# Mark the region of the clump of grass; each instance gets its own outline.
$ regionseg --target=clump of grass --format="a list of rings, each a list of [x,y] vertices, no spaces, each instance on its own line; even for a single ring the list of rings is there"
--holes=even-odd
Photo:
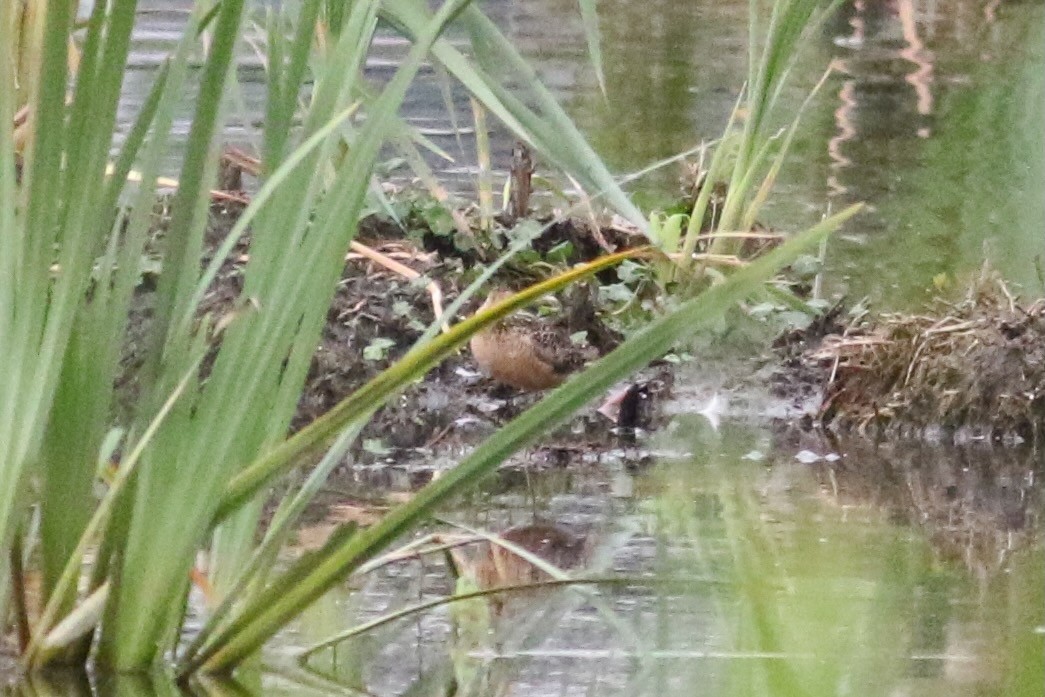
[[[778,100],[801,43],[832,10],[835,3],[826,5],[818,0],[784,0],[774,3],[764,35],[759,31],[758,20],[761,14],[757,1],[750,4],[748,80],[730,116],[722,138],[714,149],[706,170],[699,174],[700,185],[688,216],[669,222],[672,233],[661,241],[667,253],[679,252],[679,265],[683,270],[704,269],[715,263],[715,257],[726,257],[726,263],[738,254],[748,235],[760,233],[755,228],[758,216],[772,189],[798,127],[802,113],[827,78],[830,70],[812,91],[784,129],[778,132],[773,120]],[[711,241],[707,248],[710,258],[697,263],[693,256],[702,237]],[[706,220],[711,222],[710,229],[705,229]]]
[[[974,434],[984,434],[995,440],[1018,439],[1040,444],[1045,408],[1040,396],[1045,386],[1045,300],[1021,304],[997,275],[987,272],[956,304],[939,298],[928,310],[914,314],[894,313],[873,317],[860,314],[806,353],[804,358],[825,373],[821,419],[826,424],[863,431],[922,433],[931,428],[960,440]]]

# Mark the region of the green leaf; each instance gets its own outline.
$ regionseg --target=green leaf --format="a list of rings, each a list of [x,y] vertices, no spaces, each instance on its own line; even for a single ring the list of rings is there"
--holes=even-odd
[[[363,350],[363,356],[365,360],[376,361],[384,360],[387,356],[389,349],[395,346],[395,341],[384,337],[377,337],[370,342]]]

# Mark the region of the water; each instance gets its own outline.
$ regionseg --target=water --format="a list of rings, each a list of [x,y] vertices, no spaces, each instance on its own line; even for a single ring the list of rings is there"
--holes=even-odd
[[[645,445],[659,450],[656,465],[637,464],[626,450],[600,463],[568,461],[568,468],[522,477],[505,474],[446,515],[493,529],[531,521],[534,511],[596,541],[601,574],[635,577],[632,584],[599,586],[597,597],[561,591],[498,623],[499,632],[454,639],[445,608],[395,622],[314,659],[308,671],[289,660],[296,649],[357,623],[451,589],[439,560],[393,566],[362,582],[364,593],[330,593],[275,643],[263,676],[247,672],[237,692],[283,694],[647,695],[685,693],[716,695],[1040,695],[1045,677],[1045,566],[1040,539],[1042,500],[1040,455],[989,449],[954,451],[911,445],[832,444],[775,433],[759,422],[728,420],[716,432],[700,417],[681,415],[674,427]],[[827,248],[827,292],[870,297],[886,308],[916,307],[934,287],[959,284],[989,258],[1013,283],[1040,294],[1043,238],[1045,10],[1041,2],[899,1],[847,3],[808,46],[782,99],[781,125],[832,59],[840,65],[810,109],[765,220],[781,230],[796,229],[856,200],[870,204]],[[485,3],[617,173],[627,173],[718,135],[745,75],[746,2],[605,1],[599,4],[608,97],[603,98],[590,65],[575,2]],[[434,76],[425,72],[403,113],[458,160],[442,169],[462,197],[470,192],[474,149],[470,132],[455,138]],[[176,3],[155,3],[130,70],[122,118],[129,119],[180,24]],[[262,93],[257,61],[243,58],[243,116],[226,132],[229,141],[250,143]],[[667,201],[677,192],[677,170],[665,169],[631,187],[642,201]],[[404,45],[385,33],[367,68],[379,79],[390,74]],[[165,683],[99,681],[95,691],[171,692]],[[503,167],[511,138],[496,132],[493,149]],[[841,461],[798,462],[798,452],[842,457]],[[62,693],[88,692],[87,683],[60,683]],[[466,101],[456,97],[459,123],[470,124]],[[53,691],[39,682],[27,691]]]
[[[806,46],[781,102],[776,122],[785,127],[807,93],[833,60],[837,69],[805,115],[801,131],[764,219],[779,230],[794,231],[859,200],[870,208],[836,237],[827,253],[828,292],[843,292],[855,299],[867,296],[890,307],[914,307],[941,286],[955,287],[979,270],[985,256],[1028,293],[1041,294],[1045,280],[1045,200],[1041,194],[1045,177],[1045,9],[1040,2],[993,4],[966,0],[903,0],[893,3],[845,3]],[[612,169],[623,176],[719,136],[746,75],[747,3],[612,0],[599,5],[607,95],[602,94],[589,58],[583,25],[573,3],[535,0],[526,3],[486,2],[483,7],[533,65]],[[432,70],[423,70],[401,113],[456,161],[434,163],[449,187],[467,200],[474,199],[475,148],[473,121],[465,93],[453,93],[454,118],[448,114],[440,81]],[[178,37],[188,2],[144,2],[144,25],[128,76],[129,88],[120,115],[128,121],[140,105],[153,72]],[[225,136],[230,143],[256,144],[264,90],[261,63],[253,48],[244,48],[240,62],[241,93]],[[389,30],[381,31],[367,62],[368,75],[379,82],[389,78],[408,46]],[[630,187],[640,201],[666,203],[678,195],[679,168],[664,168]],[[513,138],[492,123],[494,164],[506,168]],[[175,133],[187,134],[188,108]],[[168,164],[173,173],[179,152],[175,149]]]
[[[765,219],[784,230],[813,222],[829,209],[838,210],[855,201],[866,202],[872,209],[847,227],[828,251],[831,288],[903,307],[923,300],[939,274],[959,280],[977,269],[985,253],[1012,279],[1036,294],[1042,290],[1040,264],[1045,247],[1043,189],[1043,128],[1045,16],[1041,3],[1006,4],[989,20],[982,2],[847,3],[817,34],[793,74],[792,89],[784,96],[779,122],[785,124],[805,94],[832,60],[838,68],[804,118],[805,126]],[[717,135],[743,78],[745,3],[653,3],[615,2],[602,4],[608,102],[592,89],[565,97],[568,106],[604,156],[620,169],[631,170]],[[671,194],[670,180],[655,182]]]
[[[988,257],[1010,280],[1035,295],[1043,289],[1045,142],[1041,125],[1045,116],[1045,10],[1040,3],[1010,3],[993,11],[976,2],[905,2],[845,4],[806,48],[782,99],[777,121],[783,127],[829,63],[838,67],[804,117],[804,125],[764,219],[775,227],[792,232],[856,201],[868,203],[869,211],[847,226],[827,251],[828,290],[879,301],[893,307],[911,307],[925,300],[937,285],[961,285]],[[487,7],[615,171],[624,175],[719,136],[746,74],[746,2],[638,2],[618,0],[599,4],[607,95],[601,93],[588,57],[583,25],[570,2],[487,3]],[[421,80],[404,111],[434,141],[459,159],[443,173],[466,197],[475,196],[470,174],[475,159],[470,131],[455,139],[437,82]],[[678,195],[678,168],[665,168],[630,187],[640,201],[665,202]],[[496,132],[492,147],[502,166],[510,148],[510,137]],[[469,106],[460,98],[455,104],[458,124],[471,124]],[[391,71],[387,61],[373,68],[378,75]],[[396,56],[396,41],[383,46]]]
[[[655,467],[637,466],[625,456],[596,466],[574,462],[570,471],[532,474],[524,487],[503,476],[449,515],[453,518],[496,529],[532,520],[532,512],[593,537],[605,554],[591,573],[629,578],[627,585],[600,585],[596,602],[581,594],[557,591],[492,625],[491,633],[454,638],[445,609],[395,623],[311,659],[311,670],[327,679],[376,694],[645,695],[689,692],[714,695],[797,694],[1039,695],[1045,674],[1041,659],[1045,581],[1040,544],[1033,544],[1030,530],[1040,529],[1041,492],[1032,479],[1038,461],[1029,453],[946,450],[908,444],[876,448],[859,441],[838,446],[735,422],[713,429],[700,417],[680,417],[682,437],[666,438],[678,449],[662,452]],[[447,593],[451,586],[437,557],[405,563],[367,581],[363,595],[332,594],[310,612],[276,655],[285,655],[348,624],[368,621],[418,600]],[[798,462],[799,451],[846,455],[841,461]]]

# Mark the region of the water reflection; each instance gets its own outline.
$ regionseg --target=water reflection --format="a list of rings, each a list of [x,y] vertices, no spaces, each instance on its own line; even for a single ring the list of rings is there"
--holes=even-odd
[[[809,112],[765,218],[779,229],[792,230],[856,200],[870,203],[869,212],[849,226],[829,252],[830,290],[880,299],[893,306],[910,306],[925,298],[936,280],[954,282],[977,269],[986,252],[1013,282],[1039,293],[1045,202],[1039,194],[1045,178],[1045,110],[1045,9],[1040,2],[1001,3],[978,0],[898,0],[892,3],[855,0],[843,4],[803,53],[781,102],[780,123],[784,124],[830,62],[839,68]],[[746,75],[746,2],[612,0],[599,6],[607,94],[603,95],[590,63],[584,30],[574,1],[536,0],[526,3],[490,1],[483,7],[534,64],[541,78],[565,104],[600,153],[621,173],[635,171],[719,135]],[[403,116],[456,160],[435,162],[449,186],[468,199],[474,197],[476,159],[471,109],[463,90],[451,91],[452,116],[437,74],[424,71],[403,106]],[[175,42],[189,1],[146,4],[119,117],[126,128],[137,111],[156,66]],[[245,46],[241,56],[242,109],[235,109],[225,136],[232,144],[249,146],[255,139],[265,84],[254,49]],[[368,59],[367,71],[378,83],[388,78],[407,46],[390,31],[382,30]],[[678,195],[677,169],[658,171],[633,187],[641,199],[663,203]],[[493,164],[504,175],[513,137],[493,123]],[[186,134],[188,111],[175,124],[176,136]],[[173,152],[168,169],[176,170],[178,152]]]
[[[1041,128],[1022,125],[1041,122],[1044,60],[1041,50],[1041,6],[990,15],[977,3],[905,3],[853,3],[837,16],[833,30],[841,51],[843,83],[839,91],[835,134],[829,141],[830,163],[828,179],[832,195],[843,201],[862,199],[876,206],[855,242],[837,245],[836,267],[848,274],[848,290],[904,306],[926,297],[942,274],[951,282],[968,276],[986,254],[1012,279],[1033,294],[1042,290],[1033,259],[1042,252],[1041,237],[1034,232],[1045,220],[1045,211],[1039,193],[1043,179]]]
[[[882,300],[891,306],[913,306],[934,290],[933,279],[959,280],[979,268],[985,252],[1011,279],[1034,293],[1042,291],[1037,266],[1045,248],[1039,233],[1045,223],[1045,204],[1039,194],[1045,178],[1045,143],[1040,125],[1045,115],[1045,9],[1038,3],[900,0],[894,3],[856,1],[842,4],[795,67],[792,87],[783,94],[780,122],[784,123],[825,67],[833,61],[840,68],[806,116],[804,127],[765,217],[771,224],[789,230],[818,220],[825,210],[865,200],[870,211],[849,226],[829,253],[830,290]],[[567,103],[600,152],[621,170],[634,170],[718,134],[745,75],[745,2],[642,3],[620,0],[601,7],[609,99],[591,89],[567,95]],[[675,171],[644,181],[641,193],[648,198],[652,187],[663,198],[676,194]]]
[[[892,446],[875,449],[863,442],[827,442],[726,421],[715,431],[699,416],[682,416],[660,463],[636,472],[614,472],[612,467],[574,468],[573,476],[532,474],[507,486],[495,482],[449,515],[491,528],[532,519],[533,511],[574,529],[599,527],[610,542],[606,570],[628,582],[598,585],[596,596],[570,592],[530,596],[503,615],[496,631],[463,632],[467,618],[441,608],[400,620],[319,653],[303,666],[294,659],[301,647],[416,601],[449,594],[453,584],[438,558],[408,560],[351,583],[323,598],[257,662],[229,682],[202,680],[190,685],[190,694],[534,695],[660,695],[693,692],[710,695],[976,695],[980,697],[1038,695],[1045,676],[1045,557],[1040,546],[1043,503],[1038,458],[991,451]],[[163,678],[89,679],[76,675],[27,680],[12,695],[175,695],[181,691]],[[798,447],[844,456],[809,465],[795,459]],[[607,494],[618,475],[633,479],[632,489],[615,498]]]
[[[865,442],[834,443],[727,422],[716,432],[700,417],[681,416],[672,442],[681,448],[662,452],[661,463],[632,474],[574,469],[573,476],[532,474],[507,486],[498,482],[467,502],[453,517],[492,528],[532,519],[534,507],[545,517],[579,528],[599,525],[613,542],[609,567],[628,584],[598,586],[597,600],[578,594],[533,596],[509,624],[527,631],[463,636],[446,609],[407,619],[313,657],[308,674],[372,694],[599,694],[646,695],[692,691],[713,695],[780,694],[928,694],[1029,695],[1039,692],[1044,668],[1031,654],[1041,650],[1045,583],[1040,545],[1042,497],[1040,465],[1033,454],[904,446],[873,448]],[[367,581],[362,593],[329,595],[286,640],[288,650],[411,602],[448,593],[452,585],[437,561],[413,561]],[[844,456],[810,465],[794,459],[799,447]],[[633,479],[631,491],[614,500],[606,495],[618,473]]]

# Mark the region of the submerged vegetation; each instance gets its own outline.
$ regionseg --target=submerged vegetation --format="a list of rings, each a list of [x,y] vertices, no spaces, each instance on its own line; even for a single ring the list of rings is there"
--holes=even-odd
[[[235,55],[249,23],[246,1],[196,2],[176,50],[164,66],[129,133],[117,140],[116,115],[137,8],[135,0],[96,1],[85,23],[76,21],[77,1],[35,3],[35,22],[22,22],[20,2],[0,5],[0,46],[25,45],[22,54],[0,51],[0,125],[0,173],[0,395],[0,552],[0,618],[12,617],[22,668],[34,673],[54,665],[94,665],[99,672],[137,672],[164,665],[183,678],[234,671],[311,604],[351,575],[386,564],[397,541],[527,445],[615,384],[661,357],[745,299],[811,314],[812,307],[772,279],[856,212],[855,205],[794,236],[770,233],[759,223],[805,106],[781,127],[774,109],[795,53],[827,9],[816,0],[777,0],[763,28],[758,3],[751,2],[752,42],[748,81],[723,133],[678,210],[641,212],[488,16],[465,0],[450,0],[433,12],[421,0],[311,1],[262,15],[267,93],[253,195],[215,196],[215,188],[237,188],[221,163],[222,126],[236,108]],[[350,448],[381,449],[367,429],[378,411],[478,337],[480,342],[512,313],[561,291],[566,315],[585,302],[565,299],[595,277],[602,302],[626,318],[624,337],[598,338],[598,323],[567,325],[562,334],[602,356],[572,376],[516,384],[555,390],[541,396],[410,498],[374,520],[345,522],[318,548],[288,562],[282,553],[303,513]],[[471,95],[481,155],[477,213],[469,216],[451,207],[421,154],[436,148],[396,114],[426,60]],[[772,610],[784,578],[749,493],[718,483],[744,614],[737,648],[766,653],[816,643]],[[542,528],[536,541],[513,530],[502,539],[485,538],[475,555],[448,552],[451,561],[476,573],[479,596],[523,580],[568,585],[576,581],[528,556],[554,535]],[[331,306],[376,263],[412,291],[384,298],[400,334],[368,334],[358,321],[331,330]],[[520,139],[507,214],[495,214],[488,156],[483,156],[487,117]],[[577,184],[557,217],[528,216],[530,152]],[[173,195],[164,200],[158,182],[179,100],[196,86],[192,124]],[[364,77],[363,66],[379,25],[411,42],[392,80],[377,86]],[[409,164],[428,192],[407,207],[375,181],[380,158],[390,151]],[[310,370],[347,354],[322,355],[323,338],[351,346],[356,365],[343,366],[346,378],[321,395],[309,388]],[[992,327],[1005,335],[1041,322],[1040,307],[1018,312]],[[453,269],[445,275],[394,260],[423,250]],[[918,337],[957,336],[974,317],[955,316],[956,325],[917,327]],[[592,2],[580,3],[595,66],[601,72]],[[733,676],[743,687],[776,679],[789,669]],[[861,636],[885,643],[892,627],[883,619]],[[468,51],[443,37],[449,27],[467,36]],[[412,217],[424,221],[416,238],[402,240]],[[426,551],[447,551],[455,543],[429,538]],[[860,610],[840,600],[834,609],[844,618]],[[799,587],[797,608],[819,596]],[[39,598],[24,581],[39,569]],[[563,535],[562,547],[577,553],[581,541]],[[367,244],[395,237],[396,251]],[[832,687],[845,678],[831,673],[819,681]],[[371,223],[392,234],[365,237]],[[688,528],[695,550],[704,531]],[[497,285],[513,286],[514,293],[488,293]],[[493,301],[468,316],[484,294]]]

